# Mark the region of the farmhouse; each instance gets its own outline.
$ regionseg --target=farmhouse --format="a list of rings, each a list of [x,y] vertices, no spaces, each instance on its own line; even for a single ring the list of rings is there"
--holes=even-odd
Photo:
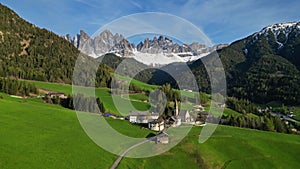
[[[142,124],[146,124],[153,121],[158,119],[159,117],[159,113],[157,113],[151,112],[151,113],[147,111],[133,111],[129,112],[129,122],[132,123]]]
[[[50,92],[45,95],[48,96],[51,98],[56,98],[57,97],[61,99],[66,99],[67,97],[67,95],[61,92]]]
[[[164,130],[165,126],[164,121],[161,117],[160,119],[155,120],[148,123],[148,128],[151,130],[156,131],[160,131]]]

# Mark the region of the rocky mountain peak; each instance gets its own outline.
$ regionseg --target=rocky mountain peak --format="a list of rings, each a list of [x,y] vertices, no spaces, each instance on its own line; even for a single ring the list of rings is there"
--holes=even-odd
[[[89,39],[90,38],[88,34],[83,30],[80,30],[80,37],[84,39]]]
[[[159,36],[155,36],[151,39],[147,38],[140,42],[136,45],[131,43],[122,35],[118,33],[114,34],[108,30],[103,30],[99,35],[92,38],[87,35],[84,31],[80,31],[80,33],[73,38],[69,34],[64,37],[69,41],[81,51],[86,54],[91,56],[98,57],[104,54],[109,53],[114,53],[122,57],[137,57],[142,63],[146,56],[148,59],[145,64],[151,64],[147,62],[150,61],[152,57],[157,59],[152,59],[157,62],[159,62],[154,64],[161,64],[159,58],[164,57],[166,58],[160,58],[167,61],[164,63],[181,62],[192,61],[204,56],[208,54],[218,48],[217,46],[211,47],[206,46],[202,44],[196,42],[191,44],[181,44],[175,43],[169,38],[161,35]]]
[[[103,31],[98,35],[93,38],[92,38],[86,33],[82,30],[81,29],[80,34],[78,34],[73,38],[72,39],[70,35],[66,35],[65,38],[67,40],[73,44],[75,46],[82,52],[89,55],[97,57],[109,52],[113,52],[114,53],[119,54],[122,56],[126,56],[133,53],[129,51],[133,51],[135,47],[134,45],[130,44],[130,42],[126,40],[124,36],[117,33],[115,35],[108,30],[107,29]]]

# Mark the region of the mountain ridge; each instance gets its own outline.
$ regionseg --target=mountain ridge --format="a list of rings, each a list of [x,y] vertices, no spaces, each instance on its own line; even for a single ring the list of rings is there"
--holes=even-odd
[[[209,47],[204,45],[197,42],[190,44],[184,44],[180,45],[176,43],[174,43],[172,39],[163,36],[153,37],[153,39],[145,38],[145,40],[140,42],[137,44],[131,43],[122,35],[117,33],[113,34],[108,30],[104,30],[98,35],[91,39],[85,32],[81,30],[79,34],[76,35],[72,38],[69,34],[63,37],[67,40],[80,50],[82,52],[88,55],[95,57],[99,57],[108,53],[113,53],[121,57],[131,57],[142,63],[149,65],[165,65],[170,63],[179,62],[187,62],[196,60],[214,51],[222,48],[228,45],[222,44]],[[157,62],[157,58],[161,60],[160,62]]]

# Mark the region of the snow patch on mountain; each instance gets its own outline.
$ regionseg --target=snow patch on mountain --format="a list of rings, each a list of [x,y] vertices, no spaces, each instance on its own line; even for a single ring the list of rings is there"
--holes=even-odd
[[[288,22],[286,23],[281,23],[270,25],[264,28],[260,31],[252,35],[252,39],[253,39],[252,43],[255,43],[258,39],[258,37],[263,35],[267,37],[270,33],[271,31],[274,35],[274,39],[275,37],[276,42],[279,46],[279,48],[283,47],[286,42],[288,39],[290,34],[294,32],[296,37],[297,36],[300,34],[300,23],[298,22]],[[277,40],[280,35],[284,35],[285,37],[285,42],[281,42]]]

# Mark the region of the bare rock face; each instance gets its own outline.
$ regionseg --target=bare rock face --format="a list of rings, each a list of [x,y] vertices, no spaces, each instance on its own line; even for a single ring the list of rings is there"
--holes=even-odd
[[[78,33],[73,39],[70,35],[66,35],[65,38],[67,40],[80,50],[82,52],[86,54],[94,56],[95,55],[100,56],[106,53],[112,52],[124,56],[130,55],[134,49],[136,47],[128,41],[121,35],[117,33],[117,34],[113,35],[109,30],[105,30],[102,32],[97,36],[93,38],[89,37],[85,32],[81,30],[79,35]]]
[[[194,56],[200,55],[204,53],[208,53],[214,50],[219,49],[228,45],[219,45],[212,47],[208,47],[204,45],[197,42],[190,44],[178,44],[173,42],[170,38],[162,36],[156,37],[152,39],[147,38],[141,42],[136,45],[129,42],[123,35],[117,33],[113,35],[109,30],[105,30],[98,35],[92,38],[88,34],[81,30],[79,35],[78,33],[73,39],[70,35],[66,35],[64,38],[70,42],[82,52],[88,55],[97,57],[107,53],[114,53],[122,57],[134,56],[136,52],[148,54],[174,54],[179,56],[177,57],[188,57],[192,58]]]

